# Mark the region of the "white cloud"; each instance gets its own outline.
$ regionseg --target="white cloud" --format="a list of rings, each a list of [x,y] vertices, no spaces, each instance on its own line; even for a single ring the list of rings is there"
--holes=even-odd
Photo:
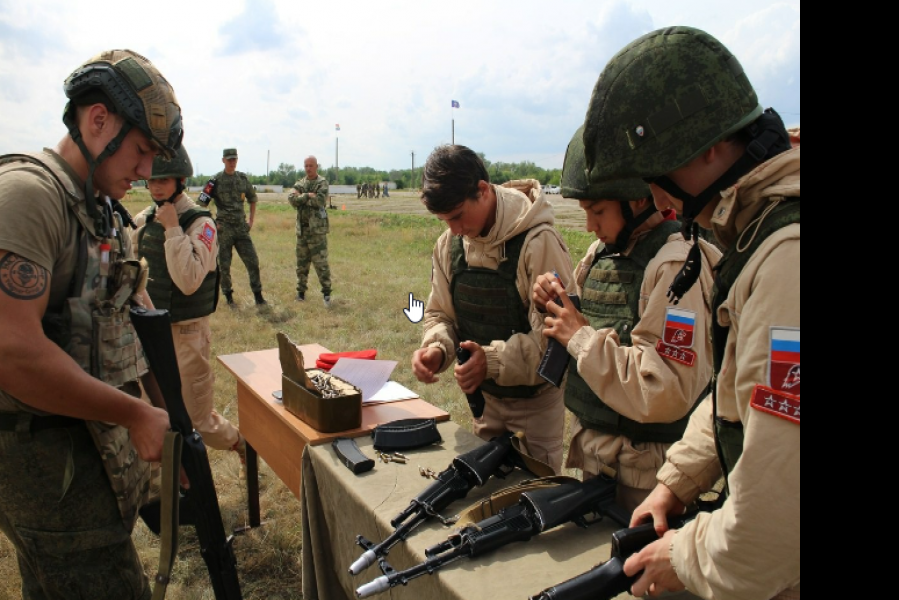
[[[63,79],[81,62],[105,48],[130,48],[149,57],[174,85],[184,112],[186,145],[197,169],[209,175],[219,169],[222,148],[237,145],[241,155],[240,169],[260,174],[282,162],[299,165],[305,155],[315,154],[326,167],[335,162],[335,123],[340,123],[340,165],[406,168],[413,150],[420,165],[431,148],[452,139],[452,99],[462,104],[455,112],[455,140],[486,154],[491,161],[532,160],[545,167],[560,167],[570,135],[580,125],[595,81],[606,61],[629,40],[661,26],[689,25],[707,30],[720,39],[741,59],[764,104],[778,109],[789,123],[799,123],[799,2],[722,3],[715,0],[615,0],[516,0],[425,3],[408,0],[336,0],[316,6],[284,0],[220,0],[211,11],[207,4],[170,0],[120,2],[39,0],[22,3],[0,1],[0,152],[28,151],[56,143],[62,135]]]

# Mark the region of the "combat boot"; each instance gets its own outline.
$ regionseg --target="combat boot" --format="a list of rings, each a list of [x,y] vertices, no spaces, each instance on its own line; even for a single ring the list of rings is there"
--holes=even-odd
[[[267,301],[263,298],[261,290],[257,292],[254,292],[255,302],[256,305],[267,305]]]
[[[235,307],[235,303],[233,297],[233,292],[227,291],[229,292],[223,292],[224,296],[225,296],[226,302],[229,307],[233,308]]]
[[[305,302],[306,298],[305,297],[305,293],[303,292],[298,292],[296,297],[296,301],[299,302]]]
[[[325,308],[326,308],[330,309],[332,305],[331,297],[330,293],[329,295],[324,295],[323,299]]]

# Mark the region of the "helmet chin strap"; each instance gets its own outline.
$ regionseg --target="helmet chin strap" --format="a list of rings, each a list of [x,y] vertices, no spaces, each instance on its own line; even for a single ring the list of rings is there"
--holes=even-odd
[[[89,216],[95,221],[96,234],[105,235],[109,227],[104,214],[99,209],[95,200],[97,195],[93,185],[93,178],[96,170],[103,161],[120,149],[122,142],[132,127],[131,123],[124,119],[120,132],[111,140],[101,154],[94,159],[85,144],[80,130],[74,118],[75,108],[69,105],[63,115],[63,122],[67,126],[70,136],[78,146],[89,167],[89,171],[86,180],[86,206]]]
[[[745,129],[751,138],[744,153],[721,177],[696,196],[687,193],[667,176],[658,177],[653,182],[670,195],[683,201],[684,238],[694,242],[684,265],[669,289],[668,296],[675,306],[698,280],[701,270],[701,252],[699,246],[699,226],[694,222],[709,203],[720,195],[721,191],[733,186],[742,177],[760,164],[792,148],[785,126],[779,115],[772,109],[768,109],[752,124]]]
[[[176,189],[174,193],[168,198],[164,200],[160,201],[154,200],[158,208],[167,203],[174,203],[175,199],[180,196],[183,191],[184,191],[185,187],[180,179],[176,179]]]
[[[618,254],[626,250],[634,231],[647,221],[651,216],[658,211],[648,208],[635,217],[629,201],[620,201],[621,209],[625,222],[625,226],[617,236],[614,242],[607,243],[605,246],[606,250],[605,254]],[[650,196],[650,207],[653,203],[652,199]]]

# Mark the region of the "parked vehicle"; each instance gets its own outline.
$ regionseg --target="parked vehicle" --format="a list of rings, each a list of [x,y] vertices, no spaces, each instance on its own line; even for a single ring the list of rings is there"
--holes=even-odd
[[[549,185],[544,188],[544,192],[547,194],[552,194],[557,195],[561,193],[560,187],[556,185]]]

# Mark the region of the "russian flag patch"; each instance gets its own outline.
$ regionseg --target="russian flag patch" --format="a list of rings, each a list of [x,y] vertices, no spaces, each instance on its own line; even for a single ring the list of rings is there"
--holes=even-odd
[[[696,312],[672,307],[668,307],[666,317],[663,340],[666,345],[682,348],[692,348],[694,344],[694,334],[696,323]]]
[[[800,329],[780,328],[773,327],[771,331],[769,370],[769,385],[772,389],[798,397],[800,396]]]
[[[668,306],[662,339],[658,343],[656,349],[661,357],[692,367],[696,364],[697,354],[691,350],[695,341],[696,312]]]

